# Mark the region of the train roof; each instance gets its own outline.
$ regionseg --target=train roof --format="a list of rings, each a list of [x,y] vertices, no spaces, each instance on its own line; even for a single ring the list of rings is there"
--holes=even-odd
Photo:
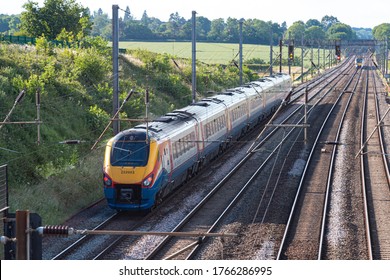
[[[185,107],[166,114],[158,118],[147,124],[149,132],[152,136],[159,138],[163,138],[169,135],[171,136],[175,134],[175,130],[179,133],[182,131],[183,127],[193,123],[202,121],[209,118],[210,114],[214,115],[224,111],[227,107],[235,105],[241,101],[246,100],[247,96],[254,95],[260,95],[267,90],[278,84],[282,83],[290,79],[290,75],[280,73],[262,78],[255,81],[250,82],[238,87],[225,90],[210,97],[204,98]],[[131,128],[137,130],[141,129],[146,131],[146,123]]]

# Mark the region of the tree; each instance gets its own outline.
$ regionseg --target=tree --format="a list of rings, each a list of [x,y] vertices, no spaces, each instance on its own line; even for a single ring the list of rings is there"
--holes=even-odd
[[[291,34],[291,38],[290,39],[293,39],[299,42],[301,42],[303,35],[304,37],[305,31],[305,24],[301,21],[295,21],[292,26],[290,26],[285,34],[285,39],[289,39],[289,38],[289,34]]]
[[[99,10],[96,14],[95,12],[94,15],[93,24],[91,32],[91,36],[103,36],[103,33],[107,26],[111,27],[111,21],[108,16],[108,14],[104,14],[100,8]],[[110,37],[112,36],[111,34]]]
[[[350,26],[342,23],[334,23],[327,31],[327,36],[329,40],[351,40],[356,39],[356,35],[355,33]]]
[[[152,17],[148,17],[148,24],[146,26],[155,33],[164,33],[166,30],[166,25],[163,24],[158,18]]]
[[[385,40],[389,41],[390,35],[390,23],[384,23],[374,27],[373,30],[373,37],[377,40]]]
[[[130,10],[129,6],[127,6],[125,11],[123,21],[126,22],[130,21],[134,19],[130,11]]]
[[[372,40],[373,38],[373,30],[370,28],[352,28],[354,32],[355,32],[358,39]]]
[[[9,30],[9,23],[10,19],[9,16],[4,15],[0,15],[0,33],[5,32]]]
[[[323,26],[320,21],[319,21],[316,19],[309,19],[306,23],[305,25],[307,29],[308,28],[309,28],[313,26],[321,27],[322,28]]]
[[[21,23],[20,18],[19,16],[14,16],[12,15],[10,20],[9,23],[9,33],[12,34],[13,34],[19,31],[19,27],[20,23]]]
[[[225,41],[231,43],[235,43],[239,41],[239,20],[232,18],[229,17],[226,22],[226,27],[224,31],[224,37]]]
[[[21,30],[24,31],[29,35],[34,37],[38,37],[42,35],[51,40],[55,39],[60,34],[65,30],[68,34],[72,34],[79,37],[88,34],[92,27],[92,23],[87,9],[75,2],[76,0],[44,0],[44,6],[40,8],[36,2],[28,1],[23,7],[27,10],[21,14]]]
[[[210,32],[208,34],[208,39],[212,41],[222,41],[224,31],[226,27],[226,25],[223,18],[219,18],[212,21],[211,24]]]
[[[307,28],[305,32],[305,39],[312,42],[316,42],[320,41],[325,40],[326,36],[326,35],[322,27],[318,26],[312,26],[308,28]]]
[[[286,32],[287,28],[286,22],[283,22],[282,25],[280,25],[277,23],[273,23],[270,21],[266,23],[271,26],[272,31],[273,35],[273,42],[274,44],[278,44],[280,38],[282,38],[284,33]]]
[[[271,26],[267,23],[261,20],[257,19],[250,19],[246,20],[243,26],[243,36],[245,40],[245,43],[260,44],[269,44],[270,42],[270,36]]]
[[[124,23],[123,32],[123,39],[128,39],[128,40],[132,39],[145,40],[149,40],[154,38],[154,35],[152,31],[146,26],[135,21],[129,21]]]
[[[196,18],[196,26],[197,38],[201,40],[206,40],[207,36],[211,29],[211,21],[208,19],[204,17],[201,16]]]
[[[146,26],[148,26],[150,22],[150,19],[147,14],[146,10],[144,10],[141,20],[141,23]]]
[[[100,7],[95,15],[96,16],[94,17],[99,16],[103,15],[103,11]]]
[[[167,31],[165,35],[171,38],[180,38],[181,29],[184,25],[186,22],[186,20],[182,17],[180,16],[178,12],[170,14],[169,20],[167,24]]]
[[[328,16],[327,15],[323,17],[321,21],[322,25],[325,30],[325,31],[329,29],[333,24],[340,23],[340,21],[336,18],[338,17]]]

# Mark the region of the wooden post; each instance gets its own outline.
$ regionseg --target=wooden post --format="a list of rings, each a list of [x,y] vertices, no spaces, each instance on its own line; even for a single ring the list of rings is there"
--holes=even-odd
[[[30,236],[28,232],[29,224],[29,211],[25,211],[17,210],[16,213],[16,259],[19,260],[29,260],[30,258],[30,254],[29,250],[30,246]]]

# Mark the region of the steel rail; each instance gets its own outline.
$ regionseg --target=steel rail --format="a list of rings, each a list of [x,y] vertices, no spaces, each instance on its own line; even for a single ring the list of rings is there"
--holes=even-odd
[[[367,199],[367,187],[365,177],[366,172],[365,167],[364,156],[363,152],[360,157],[361,175],[362,189],[364,210],[365,224],[365,230],[367,245],[367,251],[369,260],[373,260],[373,256],[370,229],[368,204]],[[365,135],[367,128],[366,120],[367,116],[368,96],[368,89],[369,85],[368,76],[368,71],[367,74],[367,78],[365,87],[365,91],[363,103],[363,113],[361,119],[361,126],[360,141],[362,147],[365,142]],[[379,116],[377,114],[376,118]]]
[[[326,221],[328,212],[329,198],[334,170],[335,172],[335,160],[338,147],[336,145],[333,147],[332,154],[329,169],[327,181],[326,192],[326,197],[324,203],[324,208],[322,218],[322,223],[320,235],[320,240],[318,252],[318,260],[322,260],[321,259],[323,252],[324,243],[325,235]],[[362,72],[359,68],[359,76],[353,89],[350,93],[348,101],[346,105],[341,119],[339,125],[335,139],[335,142],[339,142],[341,132],[344,122],[347,113],[352,100],[352,98],[359,82]],[[352,77],[350,81],[345,88],[343,92],[344,93],[354,78]]]
[[[305,165],[297,191],[294,200],[290,213],[283,236],[278,253],[276,259],[281,259],[284,249],[288,234],[289,234],[290,228],[292,224],[292,220],[295,214],[299,198],[301,194],[301,189],[303,188],[303,184],[306,177],[307,171],[312,159],[314,152],[317,147],[320,137],[324,129],[326,124],[341,98],[344,92],[352,81],[355,75],[353,75],[347,84],[342,92],[338,97],[336,101],[331,108],[322,125],[318,133]]]
[[[87,240],[90,236],[85,235],[83,236],[74,242],[59,253],[56,256],[51,259],[53,260],[57,260],[64,259],[66,255],[70,254],[78,246]],[[118,213],[115,213],[91,230],[97,230],[102,228],[109,223],[114,219],[117,217]]]
[[[382,252],[381,247],[374,255],[375,247],[376,246],[380,246],[380,241],[379,235],[381,234],[376,233],[377,237],[372,237],[373,233],[380,232],[378,229],[372,229],[371,225],[377,222],[370,223],[374,218],[370,214],[371,210],[375,212],[374,202],[369,203],[368,193],[373,191],[371,189],[378,186],[371,183],[367,184],[366,179],[370,172],[370,167],[373,163],[369,156],[369,151],[364,152],[364,149],[370,150],[365,144],[368,144],[369,139],[375,139],[377,138],[369,138],[365,140],[365,135],[367,138],[368,129],[373,129],[373,124],[369,125],[369,119],[367,111],[369,106],[368,103],[370,99],[369,96],[369,85],[367,80],[364,106],[365,110],[365,114],[362,117],[362,122],[361,141],[362,147],[360,155],[361,167],[362,189],[363,194],[364,210],[365,223],[367,247],[369,258],[371,261],[376,257],[378,252]],[[390,106],[381,119],[379,107],[378,91],[376,81],[377,77],[371,70],[371,75],[374,92],[374,96],[373,100],[375,108],[375,127],[370,136],[378,135],[377,142],[371,143],[371,146],[378,144],[383,166],[383,172],[380,176],[386,177],[387,186],[390,186],[390,178],[388,164],[386,156],[384,143],[382,135],[383,133],[381,123],[383,119],[389,111]],[[380,219],[381,217],[374,214],[376,218]],[[376,168],[377,172],[382,169]],[[366,170],[366,163],[368,167]],[[373,244],[377,242],[377,245]]]

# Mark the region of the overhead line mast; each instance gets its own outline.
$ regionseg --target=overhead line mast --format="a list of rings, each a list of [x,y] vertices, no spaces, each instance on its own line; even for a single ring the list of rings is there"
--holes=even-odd
[[[113,122],[113,131],[114,135],[118,134],[120,130],[119,114],[117,113],[119,109],[119,19],[118,15],[119,11],[119,5],[113,5],[112,8],[113,17],[112,18],[112,29],[113,45],[112,49],[113,69],[113,116],[115,116],[115,120]]]
[[[193,103],[197,102],[196,101],[196,11],[192,11],[192,89]]]

